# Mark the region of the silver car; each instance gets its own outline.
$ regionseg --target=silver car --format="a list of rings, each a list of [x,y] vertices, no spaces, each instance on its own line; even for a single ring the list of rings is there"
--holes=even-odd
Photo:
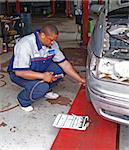
[[[91,37],[88,46],[87,68],[86,73],[87,71],[87,94],[89,99],[92,103],[94,107],[98,114],[106,119],[122,124],[129,125],[129,6],[127,1],[117,1],[117,3],[109,6],[105,5],[102,9],[96,23]],[[115,3],[116,1],[112,2]]]

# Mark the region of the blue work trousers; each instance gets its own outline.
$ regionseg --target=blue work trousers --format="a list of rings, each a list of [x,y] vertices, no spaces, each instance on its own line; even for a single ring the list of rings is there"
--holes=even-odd
[[[25,107],[30,106],[32,102],[37,100],[42,97],[56,85],[57,85],[57,83],[62,79],[57,79],[57,80],[51,83],[44,82],[40,80],[30,80],[24,79],[15,75],[16,74],[12,72],[11,74],[10,72],[10,77],[11,81],[24,88],[22,90],[18,95],[17,98],[22,107]],[[42,72],[54,72],[54,74],[58,74],[63,73],[64,75],[64,73],[60,67],[55,63],[52,62],[48,67],[47,69]]]

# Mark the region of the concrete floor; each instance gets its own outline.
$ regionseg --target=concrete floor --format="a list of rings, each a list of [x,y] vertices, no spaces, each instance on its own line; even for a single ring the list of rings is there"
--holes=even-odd
[[[52,124],[58,113],[67,113],[71,105],[65,105],[57,104],[52,104],[43,98],[33,104],[34,108],[34,112],[27,113],[21,110],[17,104],[16,96],[20,89],[20,87],[11,83],[6,72],[6,69],[7,64],[10,57],[13,51],[8,51],[10,52],[0,55],[0,63],[2,63],[2,69],[4,72],[0,72],[5,77],[0,76],[0,91],[0,110],[8,110],[0,113],[0,150],[49,150],[57,133],[59,129],[52,126]],[[32,19],[32,30],[41,27],[42,23],[47,22],[53,22],[57,25],[60,32],[59,39],[59,43],[61,48],[64,52],[69,58],[71,62],[81,75],[85,77],[85,62],[86,56],[83,48],[81,48],[79,44],[80,40],[80,35],[77,31],[77,26],[75,25],[75,21],[67,18],[45,18],[37,17]],[[64,79],[54,90],[67,99],[73,101],[80,86],[73,80],[69,77],[67,75]],[[119,150],[129,150],[129,126],[120,125]],[[78,54],[75,54],[77,51],[73,54],[69,56],[70,48],[77,50],[78,48]],[[5,86],[2,86],[3,81],[7,82]],[[14,108],[14,106],[18,106]]]
[[[51,126],[55,118],[58,113],[67,113],[70,107],[70,105],[51,104],[44,98],[43,98],[38,101],[34,103],[33,104],[34,108],[34,112],[27,113],[23,111],[19,108],[19,106],[10,110],[4,112],[0,114],[0,124],[1,122],[0,129],[0,139],[0,150],[41,150],[39,149],[49,150],[52,143],[58,131],[59,130]],[[1,87],[0,94],[0,104],[1,102],[0,110],[5,110],[17,105],[17,103],[16,96],[20,89],[18,86],[11,84],[7,74],[5,73],[4,72],[5,77],[2,79],[7,82],[6,83],[5,87]],[[57,91],[60,95],[69,99],[70,99],[72,102],[75,97],[79,87],[75,82],[68,77],[66,77],[53,91]]]

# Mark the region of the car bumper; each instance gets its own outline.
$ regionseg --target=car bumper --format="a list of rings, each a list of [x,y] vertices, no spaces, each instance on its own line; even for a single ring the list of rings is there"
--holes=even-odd
[[[95,109],[99,115],[107,119],[118,123],[123,124],[129,125],[129,100],[127,92],[128,90],[129,92],[128,88],[125,88],[125,90],[123,85],[116,85],[117,87],[122,89],[121,92],[116,89],[118,88],[115,88],[115,83],[114,85],[111,89],[111,86],[112,84],[108,82],[105,83],[104,81],[96,80],[96,79],[92,77],[92,80],[91,77],[87,84],[87,87],[90,99]],[[118,87],[121,86],[123,87]],[[108,91],[107,89],[108,86]]]

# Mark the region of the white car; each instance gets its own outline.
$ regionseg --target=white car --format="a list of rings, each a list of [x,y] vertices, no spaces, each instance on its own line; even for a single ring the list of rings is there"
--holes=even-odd
[[[111,5],[107,7],[107,4],[101,11],[99,17],[96,23],[91,37],[88,46],[87,68],[86,73],[87,71],[87,94],[94,107],[98,114],[106,119],[122,124],[129,125],[129,5],[127,0],[125,1],[113,1]]]

